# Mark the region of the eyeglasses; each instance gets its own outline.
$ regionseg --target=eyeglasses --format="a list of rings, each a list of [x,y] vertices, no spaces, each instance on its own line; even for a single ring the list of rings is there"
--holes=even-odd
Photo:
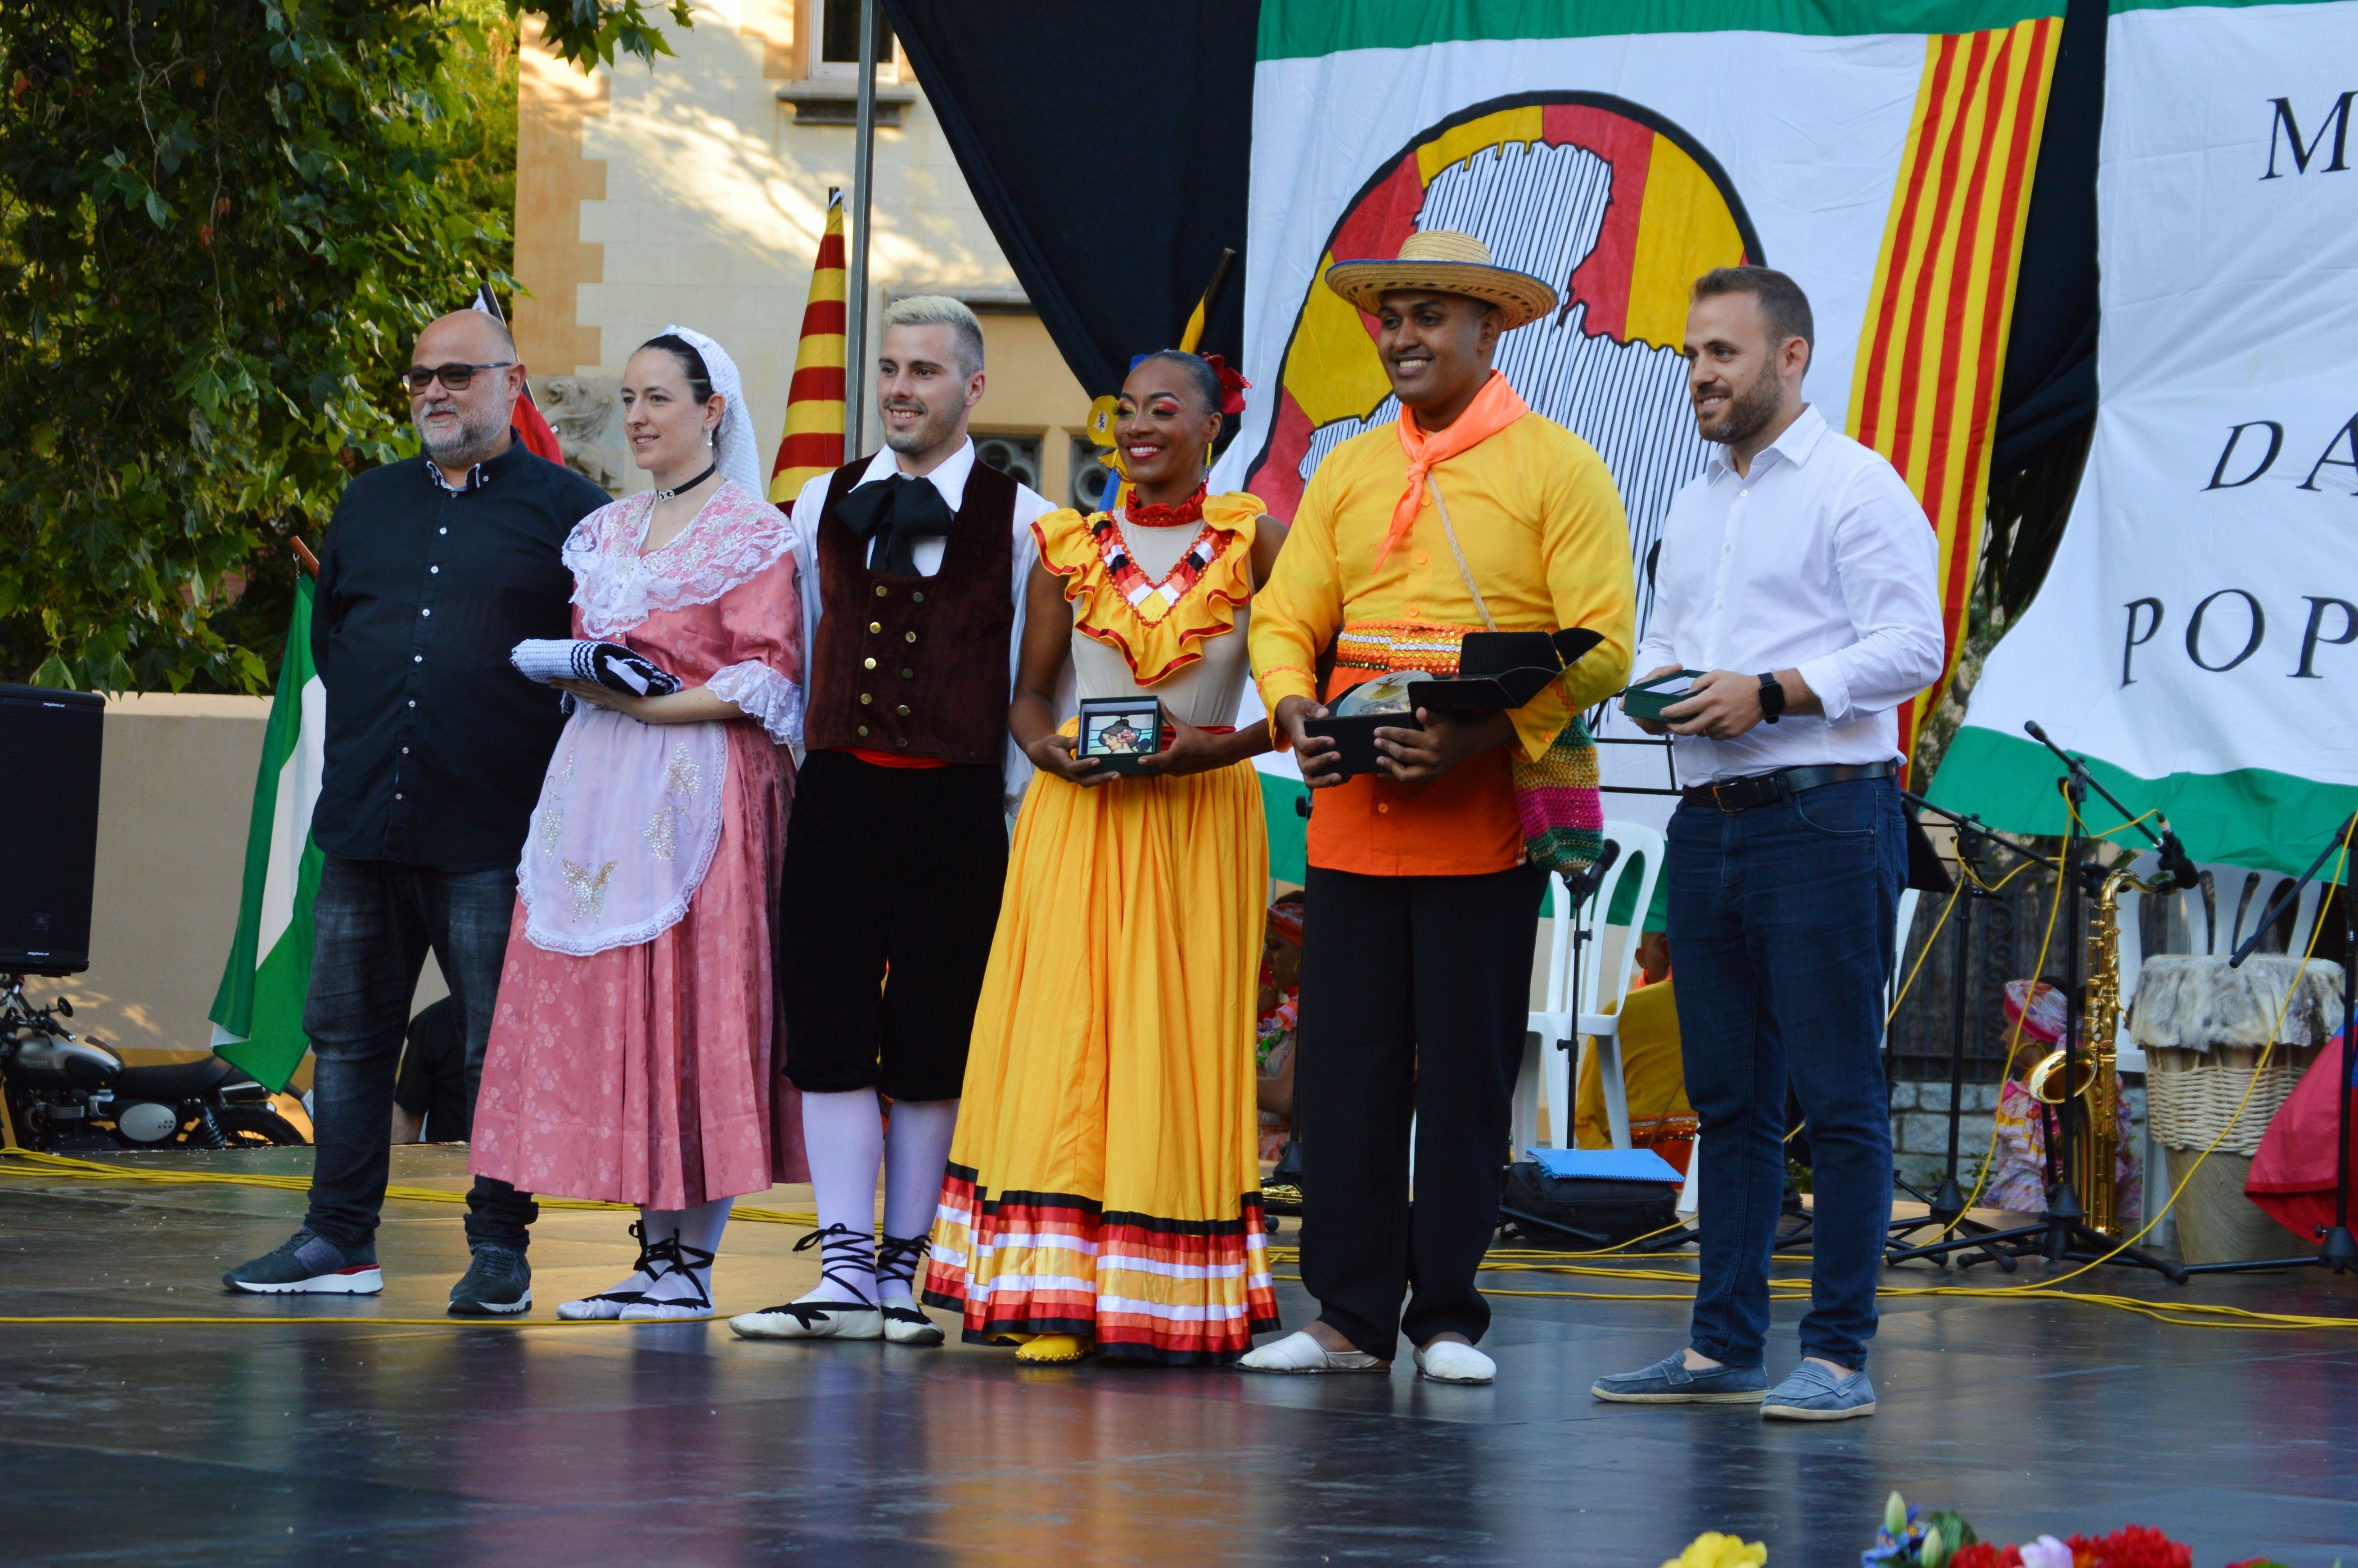
[[[438,379],[445,388],[454,391],[463,390],[469,386],[476,371],[512,367],[516,362],[496,362],[483,364],[449,363],[432,367],[412,365],[400,377],[413,396],[422,395],[435,380]]]

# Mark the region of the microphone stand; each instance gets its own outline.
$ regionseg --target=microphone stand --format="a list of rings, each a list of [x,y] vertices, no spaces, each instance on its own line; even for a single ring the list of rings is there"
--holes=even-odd
[[[2015,1250],[1981,1246],[1982,1239],[2000,1234],[1998,1228],[1967,1217],[1966,1198],[1958,1180],[1965,1033],[1971,1007],[1971,989],[1968,978],[1974,907],[1999,895],[1982,881],[1983,858],[1989,848],[2003,849],[2025,860],[2053,868],[2054,861],[1996,836],[1975,816],[1960,815],[1937,806],[1914,792],[1902,791],[1904,800],[1949,822],[1957,834],[1957,855],[1963,881],[1956,912],[1950,1031],[1946,1164],[1943,1179],[1930,1199],[1926,1217],[1891,1221],[1887,1265],[1927,1258],[1945,1269],[1949,1253],[1969,1249],[2010,1273],[2017,1270]],[[1929,1245],[1902,1246],[1916,1231],[1937,1227],[1936,1239]]]
[[[2089,1224],[2072,1176],[2079,1107],[2067,1101],[2055,1118],[2060,1135],[2050,1145],[2060,1176],[2050,1191],[2046,1212],[2036,1224],[1905,1250],[1907,1256],[1938,1256],[1959,1250],[1987,1251],[2003,1243],[2018,1256],[2036,1250],[2050,1263],[2077,1261],[2146,1268],[2180,1284],[2189,1277],[2185,1266],[2123,1244]],[[2036,721],[2027,721],[2024,730],[2062,761],[2068,772],[2058,783],[2070,806],[2058,867],[2063,911],[2066,1020],[2062,1038],[2064,1085],[2075,1083],[2080,1033],[2084,941],[2081,930],[2082,885],[2100,879],[2103,869],[2083,860],[2085,840],[2081,831],[2082,809],[2092,788],[2128,821],[2136,817],[2093,776],[2082,759],[2058,747]],[[2136,824],[2181,887],[2195,885],[2194,865],[2165,822],[2161,833]]]
[[[2283,1259],[2218,1262],[2189,1266],[2188,1273],[2244,1272],[2301,1267],[2325,1267],[2337,1274],[2358,1271],[2358,1242],[2351,1226],[2353,1076],[2358,1069],[2358,900],[2353,900],[2349,870],[2345,865],[2341,901],[2345,944],[2343,958],[2344,1001],[2336,1098],[2338,1108],[2334,1222],[2317,1230],[2321,1245],[2317,1254]],[[2248,937],[2230,958],[2230,968],[2239,968],[2255,951],[2263,935],[2289,903],[2320,875],[2335,850],[2358,836],[2358,814],[2337,828],[2299,881],[2280,890]],[[2322,1058],[2310,1070],[2327,1067]]]

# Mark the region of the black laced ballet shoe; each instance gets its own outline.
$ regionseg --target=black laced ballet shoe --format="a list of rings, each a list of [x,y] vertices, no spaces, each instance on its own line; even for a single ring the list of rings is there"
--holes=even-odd
[[[706,1282],[716,1253],[685,1245],[674,1237],[648,1249],[650,1287],[641,1299],[623,1307],[619,1315],[623,1322],[701,1319],[712,1315],[713,1305]],[[666,1278],[682,1278],[697,1292],[693,1301],[678,1298],[654,1300],[654,1285]]]
[[[822,1253],[822,1279],[856,1298],[849,1301],[806,1296],[797,1301],[732,1317],[729,1324],[735,1334],[747,1338],[792,1340],[830,1338],[873,1341],[884,1337],[884,1312],[844,1271],[860,1270],[874,1276],[875,1236],[836,1224],[805,1236],[793,1249],[799,1253],[817,1245]]]
[[[884,1336],[891,1343],[923,1347],[939,1346],[946,1341],[944,1332],[915,1303],[915,1280],[930,1244],[929,1237],[896,1238],[887,1235],[882,1238],[877,1249],[876,1267]],[[908,1288],[908,1304],[883,1299],[891,1294],[886,1281],[899,1281]]]
[[[558,1318],[567,1321],[612,1320],[621,1317],[628,1307],[641,1302],[645,1292],[618,1289],[558,1304]],[[653,1255],[645,1241],[643,1222],[633,1221],[628,1232],[639,1245],[639,1252],[633,1265],[633,1275],[654,1278],[651,1269]]]

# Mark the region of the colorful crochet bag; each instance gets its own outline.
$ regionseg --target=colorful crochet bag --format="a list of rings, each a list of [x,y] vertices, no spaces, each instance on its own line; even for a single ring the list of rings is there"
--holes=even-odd
[[[1593,865],[1602,851],[1603,826],[1597,751],[1583,719],[1575,713],[1556,736],[1546,752],[1534,761],[1527,758],[1519,745],[1511,752],[1511,773],[1527,860],[1568,879]],[[1498,630],[1468,568],[1437,484],[1429,472],[1426,479],[1458,569],[1485,627]]]

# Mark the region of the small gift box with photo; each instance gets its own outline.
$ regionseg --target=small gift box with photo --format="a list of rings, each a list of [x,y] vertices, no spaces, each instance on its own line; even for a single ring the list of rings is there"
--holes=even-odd
[[[1155,697],[1138,697],[1085,699],[1079,704],[1077,755],[1082,760],[1095,759],[1102,769],[1131,775],[1141,772],[1141,760],[1163,751],[1165,731],[1161,700]]]

